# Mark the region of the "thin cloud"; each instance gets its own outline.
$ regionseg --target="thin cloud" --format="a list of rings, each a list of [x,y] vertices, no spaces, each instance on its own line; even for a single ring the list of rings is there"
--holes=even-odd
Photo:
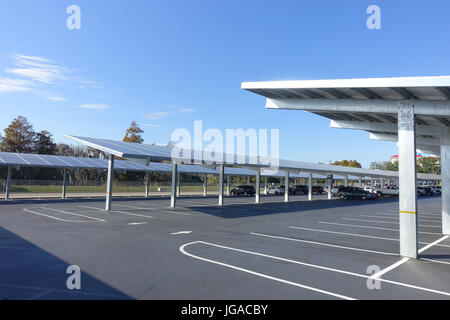
[[[169,116],[173,114],[173,112],[152,112],[154,113],[149,113],[145,115],[144,114],[144,118],[151,120],[156,120]]]
[[[163,126],[156,124],[149,123],[145,123],[142,125],[146,127],[157,128],[162,128]]]
[[[94,110],[104,110],[109,109],[109,106],[105,104],[82,104],[84,105],[79,105],[76,107],[80,108]]]
[[[14,62],[14,67],[6,69],[5,72],[21,77],[28,78],[39,83],[50,85],[61,85],[64,83],[70,83],[75,84],[81,87],[93,86],[94,87],[98,85],[94,82],[89,80],[85,80],[76,75],[76,70],[63,66],[57,64],[51,60],[43,57],[33,56],[28,56],[20,54],[13,54],[12,58]]]
[[[192,113],[196,111],[196,109],[192,108],[181,108],[180,107],[179,112],[184,113]]]
[[[16,92],[27,91],[31,90],[31,84],[29,81],[23,80],[12,79],[4,78],[0,78],[0,92]]]
[[[63,102],[68,100],[67,98],[59,96],[48,96],[47,98],[52,101]]]

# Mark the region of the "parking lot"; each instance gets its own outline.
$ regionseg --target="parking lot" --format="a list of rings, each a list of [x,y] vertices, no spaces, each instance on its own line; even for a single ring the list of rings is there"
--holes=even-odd
[[[288,204],[279,196],[262,196],[260,204],[254,204],[254,197],[226,197],[222,208],[217,205],[217,197],[181,197],[177,199],[177,208],[169,208],[169,198],[114,198],[112,212],[103,211],[104,201],[100,199],[46,200],[19,200],[0,203],[0,299],[7,299],[239,299],[450,299],[450,238],[442,235],[441,224],[441,199],[437,197],[419,198],[419,260],[398,257],[399,247],[398,198],[369,201],[359,200],[326,200],[326,195],[314,196],[314,201],[307,201],[307,196],[291,196]],[[65,284],[69,275],[65,272],[70,264],[81,267],[81,289],[69,290]]]

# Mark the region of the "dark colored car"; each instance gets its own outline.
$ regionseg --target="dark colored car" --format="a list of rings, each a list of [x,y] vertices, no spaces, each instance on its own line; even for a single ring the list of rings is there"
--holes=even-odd
[[[312,193],[315,194],[320,194],[324,193],[324,191],[323,187],[319,186],[313,186],[312,189]]]
[[[308,194],[308,186],[304,185],[298,185],[294,187],[293,186],[293,191],[295,195],[304,195]]]
[[[295,188],[293,187],[289,187],[289,195],[295,195],[296,193]],[[285,193],[285,187],[286,186],[282,185],[281,184],[280,189],[284,190]]]
[[[339,187],[336,194],[339,198],[344,199],[362,199],[366,200],[371,199],[375,199],[376,195],[370,192],[358,187]]]
[[[441,187],[439,186],[435,186],[434,189],[436,193],[436,195],[441,195]]]
[[[256,193],[256,189],[252,186],[246,185],[242,185],[234,188],[230,191],[231,195],[237,195],[235,196],[244,195],[255,195]]]
[[[424,188],[424,192],[426,196],[431,196],[436,194],[436,193],[433,188],[429,187],[424,187],[423,190]]]

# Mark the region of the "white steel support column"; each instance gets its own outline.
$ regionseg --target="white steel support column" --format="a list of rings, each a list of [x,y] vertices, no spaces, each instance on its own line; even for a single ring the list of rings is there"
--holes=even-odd
[[[442,206],[442,232],[446,235],[450,235],[450,128],[446,127],[442,129],[441,140],[441,174],[442,180],[441,179],[442,188],[441,186]]]
[[[219,198],[218,199],[218,205],[221,206],[223,205],[224,183],[224,165],[222,164],[220,165],[219,166],[219,187],[218,194]]]
[[[328,182],[328,200],[331,200],[332,198],[332,180],[334,179],[329,179]]]
[[[172,168],[172,176],[171,195],[171,200],[170,207],[175,208],[176,206],[177,189],[178,171],[178,165],[177,163],[173,163]]]
[[[177,181],[176,196],[179,197],[181,193],[180,188],[181,188],[180,181],[180,174],[181,173],[177,172]]]
[[[66,182],[67,170],[65,167],[63,170],[63,174],[62,191],[61,198],[64,199],[66,199]]]
[[[150,172],[148,171],[146,171],[145,186],[145,197],[148,198],[149,196],[150,179]]]
[[[207,195],[207,174],[204,175],[203,191],[203,196],[206,197]]]
[[[227,180],[226,189],[226,195],[229,196],[230,194],[230,177],[231,176],[227,175],[227,179],[225,180]]]
[[[5,191],[5,200],[9,200],[10,196],[11,178],[11,167],[9,166],[8,165],[7,170],[6,188]]]
[[[259,167],[256,171],[256,180],[255,187],[256,191],[255,196],[255,203],[260,203],[260,170]]]
[[[416,179],[416,140],[414,110],[414,100],[400,102],[399,106],[398,121],[399,175],[399,203],[400,225],[400,255],[406,257],[413,258],[417,258],[418,253],[417,220],[417,202]]]
[[[310,172],[308,176],[308,200],[312,200],[312,173]]]
[[[362,187],[362,179],[363,178],[359,177],[359,187]]]
[[[267,195],[267,191],[268,187],[267,182],[267,177],[264,177],[264,194]]]
[[[247,185],[250,185],[250,176],[247,176]]]
[[[285,188],[284,201],[287,202],[289,201],[289,173],[290,172],[286,171],[285,176]]]
[[[346,174],[344,177],[344,186],[347,187],[348,187],[348,177]]]
[[[111,154],[109,157],[108,163],[107,182],[106,200],[105,209],[106,211],[110,211],[111,209],[112,196],[113,186],[113,181],[114,165],[114,161],[115,157]]]

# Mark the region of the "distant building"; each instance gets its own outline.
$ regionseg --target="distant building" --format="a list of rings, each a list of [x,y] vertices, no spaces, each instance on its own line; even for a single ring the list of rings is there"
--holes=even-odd
[[[394,155],[390,157],[390,161],[392,164],[396,164],[394,163],[398,162],[398,155]],[[416,154],[416,160],[424,157],[423,156],[422,154]]]
[[[425,158],[429,158],[441,160],[440,159],[439,157],[432,157],[430,156],[426,157],[422,154],[416,154],[416,159]],[[395,155],[390,157],[390,162],[393,164],[397,162],[398,162],[398,155]]]

